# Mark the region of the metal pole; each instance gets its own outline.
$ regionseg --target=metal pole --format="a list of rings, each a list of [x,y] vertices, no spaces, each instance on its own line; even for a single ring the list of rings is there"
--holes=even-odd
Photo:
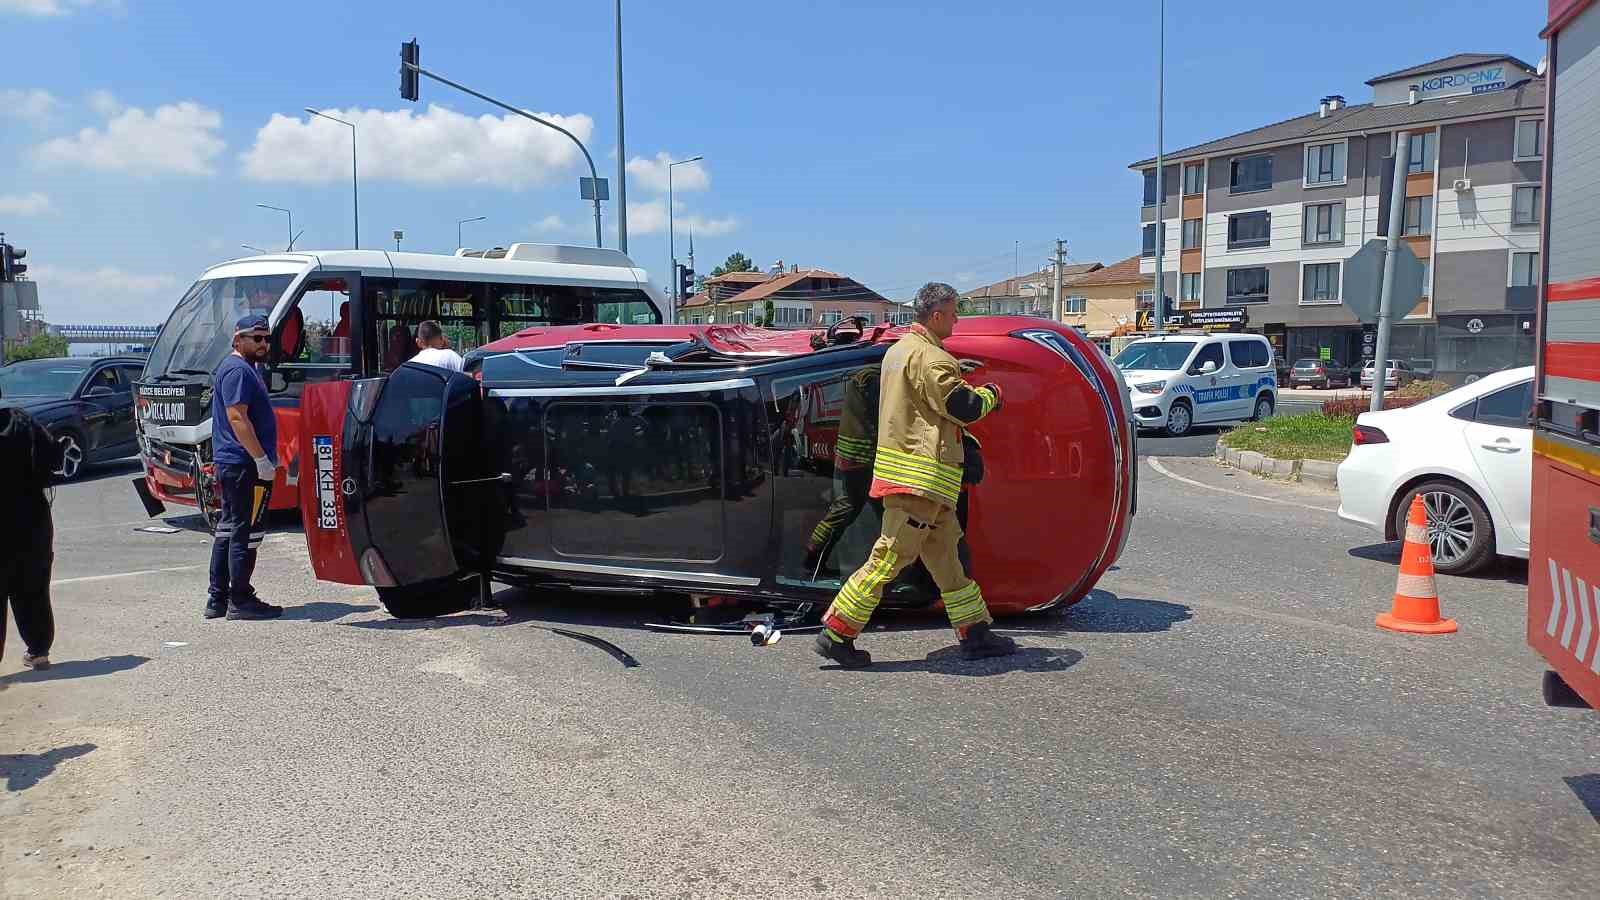
[[[676,315],[678,296],[678,277],[676,269],[674,221],[673,210],[673,164],[669,162],[667,167],[669,179],[669,196],[668,200],[669,222],[669,277],[671,281],[671,297],[673,301],[674,321],[676,321]]]
[[[617,166],[618,200],[617,216],[619,233],[619,248],[625,255],[628,251],[628,237],[626,203],[626,160],[624,129],[623,71],[622,25],[622,11],[621,0],[615,0],[616,86],[617,124]]]
[[[311,115],[329,120],[345,126],[351,129],[352,145],[352,185],[354,237],[353,241],[354,249],[359,249],[359,208],[356,127],[353,123],[328,115],[310,107],[305,107],[304,111]]]
[[[597,172],[591,155],[583,143],[567,129],[520,109],[471,89],[419,66],[402,63],[416,72],[504,110],[531,120],[557,131],[571,139],[582,153],[591,172],[591,177],[595,184],[594,212],[595,218],[595,238],[597,247],[603,247],[601,225],[601,210],[598,187],[599,183]]]
[[[1410,133],[1400,132],[1397,137],[1388,224],[1383,265],[1375,351],[1373,392],[1369,408],[1373,412],[1381,411],[1384,390],[1386,386],[1395,268],[1393,264],[1404,225],[1405,181],[1409,158]]]
[[[1156,334],[1164,334],[1165,329],[1164,312],[1164,284],[1163,267],[1164,245],[1164,44],[1165,0],[1160,0],[1160,20],[1158,28],[1158,88],[1156,182],[1156,236],[1154,277],[1155,281],[1153,321]]]
[[[1054,286],[1052,309],[1052,319],[1058,322],[1063,320],[1063,312],[1061,302],[1062,276],[1062,270],[1064,262],[1065,242],[1061,239],[1056,239]]]

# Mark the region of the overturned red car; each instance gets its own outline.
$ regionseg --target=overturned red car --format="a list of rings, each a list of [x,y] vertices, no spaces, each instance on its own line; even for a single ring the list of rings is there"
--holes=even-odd
[[[529,328],[473,351],[465,375],[409,362],[386,377],[306,385],[300,436],[315,462],[315,476],[299,481],[307,542],[316,575],[323,580],[372,585],[393,615],[428,616],[462,609],[486,580],[605,593],[716,595],[762,602],[824,604],[868,553],[879,531],[880,506],[866,495],[876,417],[876,370],[900,329],[848,319],[823,333],[722,326],[589,325]],[[971,429],[981,447],[981,479],[966,488],[961,508],[971,566],[994,613],[1050,609],[1082,599],[1123,550],[1136,504],[1135,440],[1123,384],[1106,356],[1070,328],[1028,317],[963,318],[946,346],[976,383],[994,381],[1004,388],[1005,408]],[[938,608],[938,592],[920,563],[908,569],[884,594],[887,608]]]

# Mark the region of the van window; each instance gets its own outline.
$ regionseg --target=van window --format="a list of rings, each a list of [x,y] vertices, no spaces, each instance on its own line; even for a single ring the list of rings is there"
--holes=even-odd
[[[1270,351],[1264,342],[1253,339],[1229,341],[1229,356],[1234,366],[1238,368],[1254,368],[1267,366],[1270,362]]]
[[[1224,363],[1222,346],[1220,342],[1205,344],[1196,355],[1194,360],[1190,367],[1190,372],[1198,374],[1207,362],[1215,363],[1215,369],[1221,369]]]

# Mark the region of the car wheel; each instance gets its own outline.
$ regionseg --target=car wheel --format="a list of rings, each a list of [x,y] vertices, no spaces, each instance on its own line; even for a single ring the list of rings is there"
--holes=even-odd
[[[1255,405],[1254,414],[1251,421],[1264,421],[1272,416],[1274,408],[1274,404],[1270,395],[1266,394],[1262,394],[1258,398]]]
[[[399,587],[380,587],[376,588],[380,600],[391,615],[401,619],[429,618],[446,615],[464,610],[469,606],[475,586],[473,581],[452,577],[418,584]]]
[[[75,432],[68,430],[61,432],[57,438],[57,444],[61,454],[61,466],[53,473],[64,481],[72,481],[81,473],[85,458],[82,438]]]
[[[1170,408],[1165,430],[1170,437],[1180,437],[1189,433],[1193,426],[1193,415],[1192,410],[1187,401],[1180,400],[1173,403]]]
[[[1395,534],[1404,536],[1413,497],[1422,495],[1427,516],[1427,532],[1435,570],[1441,574],[1456,575],[1469,574],[1486,566],[1493,557],[1495,544],[1493,525],[1485,508],[1476,496],[1458,483],[1440,480],[1422,483],[1405,494],[1394,513]]]

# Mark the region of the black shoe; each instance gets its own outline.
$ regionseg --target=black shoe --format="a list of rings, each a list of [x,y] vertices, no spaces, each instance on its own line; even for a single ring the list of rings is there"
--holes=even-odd
[[[238,603],[231,606],[226,615],[226,620],[263,620],[279,618],[283,609],[257,601]]]
[[[995,634],[987,622],[970,627],[966,636],[960,640],[960,646],[963,657],[970,660],[1011,655],[1019,649],[1015,641],[1008,637]]]
[[[225,616],[228,610],[226,601],[208,601],[205,606],[203,616],[206,619],[213,619]]]
[[[25,667],[34,670],[47,670],[52,666],[47,653],[35,654],[25,652],[22,658],[22,662]]]
[[[814,648],[816,653],[824,658],[832,661],[844,668],[856,669],[871,666],[871,657],[868,652],[857,649],[852,640],[836,641],[824,631],[818,633]]]

